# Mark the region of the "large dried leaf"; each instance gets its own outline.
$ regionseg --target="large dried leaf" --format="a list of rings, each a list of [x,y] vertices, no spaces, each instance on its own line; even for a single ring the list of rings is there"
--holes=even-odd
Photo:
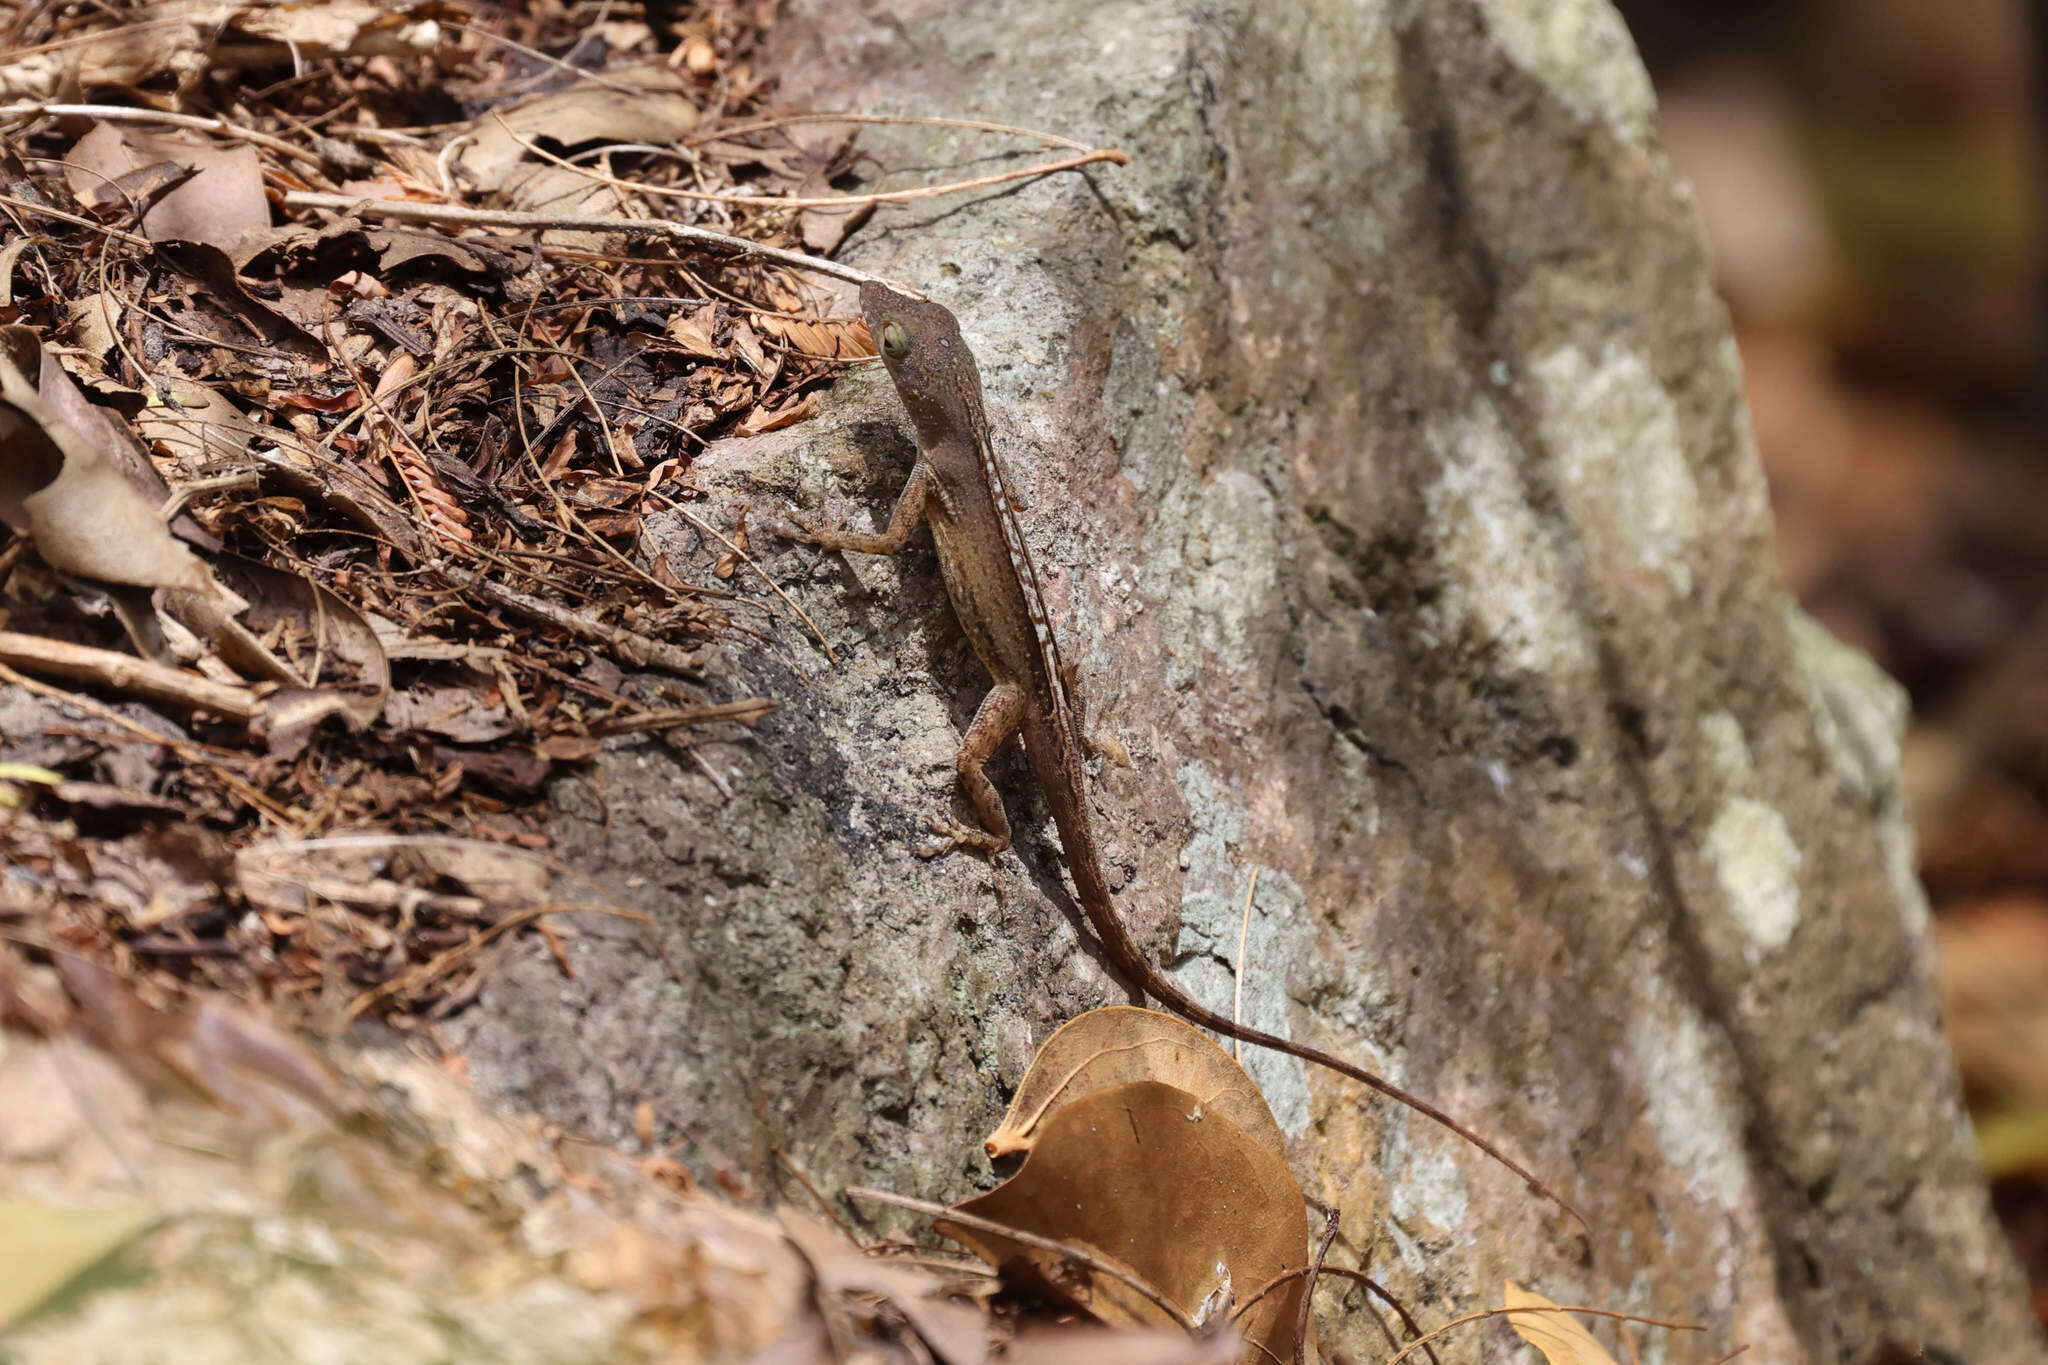
[[[71,323],[71,333],[74,344],[97,360],[103,359],[116,346],[120,324],[127,307],[116,295],[107,291],[98,291],[67,303],[66,309]]]
[[[1029,1151],[1050,1113],[1095,1091],[1142,1080],[1159,1081],[1200,1098],[1207,1113],[1227,1118],[1284,1159],[1286,1140],[1257,1086],[1235,1060],[1197,1029],[1174,1016],[1138,1007],[1118,1006],[1090,1011],[1071,1020],[1046,1040],[1022,1079],[1004,1119],[985,1144],[990,1156],[999,1158]]]
[[[483,744],[520,732],[523,723],[508,706],[500,680],[465,667],[454,666],[436,671],[437,675],[392,692],[384,706],[383,719],[395,732],[434,734],[458,743]]]
[[[531,158],[521,141],[543,139],[566,148],[593,141],[666,144],[677,140],[696,129],[700,114],[689,94],[690,82],[662,67],[646,67],[606,71],[605,84],[585,83],[505,109],[494,110],[472,123],[467,133],[473,138],[455,159],[460,171],[478,191],[487,194],[505,190],[523,175],[522,164]],[[585,187],[598,183],[578,176]]]
[[[366,724],[375,719],[390,688],[389,666],[375,631],[352,606],[309,578],[236,556],[220,556],[213,566],[218,579],[248,603],[237,624],[250,646],[271,654],[257,638],[286,640],[308,683],[338,683],[360,690],[367,699],[356,723]],[[232,657],[228,661],[246,672],[255,672],[256,664]]]
[[[195,476],[214,463],[245,455],[253,435],[262,429],[242,416],[240,410],[215,387],[175,377],[150,385],[143,409],[135,417],[136,434],[175,463],[174,474],[181,469],[186,476]]]
[[[228,252],[210,241],[182,239],[159,242],[157,252],[159,259],[205,286],[209,300],[228,310],[256,336],[268,344],[302,360],[325,363],[329,358],[327,348],[284,310],[256,296],[245,286]]]
[[[120,182],[132,172],[167,162],[196,172],[151,204],[141,218],[141,232],[153,241],[183,240],[209,243],[224,249],[247,234],[269,227],[270,217],[257,149],[246,143],[213,142],[193,134],[148,132],[127,126],[101,122],[77,141],[66,156],[67,178],[75,194],[88,203],[107,199],[109,182]]]
[[[1515,1332],[1539,1351],[1549,1365],[1617,1365],[1612,1356],[1577,1319],[1565,1313],[1509,1313],[1508,1320]],[[1503,1308],[1554,1308],[1552,1301],[1508,1281],[1505,1285]]]
[[[80,428],[92,410],[28,327],[12,325],[0,329],[0,519],[31,537],[44,560],[62,572],[110,583],[207,591],[212,582],[201,560],[171,535],[151,503],[123,471],[106,437],[109,423],[99,414],[95,440]]]
[[[1101,1089],[1060,1107],[1042,1124],[1029,1156],[1017,1173],[990,1192],[956,1206],[958,1210],[1100,1253],[1128,1269],[1193,1318],[1210,1301],[1248,1298],[1280,1273],[1306,1264],[1307,1218],[1303,1195],[1284,1162],[1269,1146],[1182,1089],[1147,1081]],[[1067,1302],[1111,1325],[1169,1326],[1172,1320],[1135,1290],[1116,1279],[1051,1252],[996,1234],[940,1220],[938,1230],[973,1249],[1014,1283]],[[1293,1352],[1302,1285],[1298,1279],[1264,1296],[1240,1325],[1248,1338],[1285,1361]]]

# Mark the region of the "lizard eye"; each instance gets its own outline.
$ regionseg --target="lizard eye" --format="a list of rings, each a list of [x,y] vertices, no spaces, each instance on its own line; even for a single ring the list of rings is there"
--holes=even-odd
[[[906,355],[910,348],[910,340],[906,330],[897,320],[889,319],[884,322],[881,340],[883,352],[890,358],[900,359]]]

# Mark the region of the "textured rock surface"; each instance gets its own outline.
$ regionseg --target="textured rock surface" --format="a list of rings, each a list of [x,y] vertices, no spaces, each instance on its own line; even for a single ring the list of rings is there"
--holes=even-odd
[[[1245,1017],[1378,1067],[1474,1123],[1566,1189],[1595,1225],[1583,1239],[1500,1170],[1428,1124],[1287,1058],[1254,1057],[1310,1192],[1344,1212],[1339,1261],[1360,1257],[1428,1316],[1493,1304],[1507,1275],[1553,1297],[1708,1323],[1717,1351],[1644,1339],[1644,1358],[1854,1361],[1886,1336],[1986,1365],[2042,1359],[1979,1186],[1927,988],[1924,914],[1896,792],[1897,690],[1799,618],[1780,585],[1733,352],[1688,204],[1655,146],[1653,99],[1616,16],[1596,0],[1440,0],[1417,4],[794,3],[780,33],[787,93],[816,107],[999,118],[1129,148],[1132,167],[879,216],[851,257],[942,296],[977,346],[1053,607],[1102,733],[1133,755],[1094,786],[1124,912],[1190,989],[1228,1008],[1241,898],[1256,868]],[[672,980],[633,937],[587,927],[573,984],[541,956],[513,964],[457,1031],[485,1085],[576,1124],[621,1134],[644,1098],[703,1138],[696,1157],[773,1183],[772,1143],[828,1187],[851,1178],[950,1199],[987,1180],[978,1145],[1036,1042],[1075,1011],[1124,996],[1083,941],[1035,798],[1013,796],[1021,846],[992,868],[967,856],[920,864],[905,847],[951,795],[950,752],[984,682],[944,607],[928,550],[892,562],[821,557],[755,540],[843,656],[835,671],[793,623],[732,658],[737,680],[786,702],[758,734],[685,751],[639,739],[563,790],[563,847],[650,913],[684,980]],[[910,460],[885,381],[873,373],[841,384],[823,421],[711,452],[697,468],[716,521],[792,503],[864,525],[884,514]],[[887,129],[867,141],[908,179],[987,169],[985,137]],[[1352,1304],[1333,1295],[1325,1341],[1376,1354]],[[1471,1332],[1446,1359],[1517,1359],[1504,1330]],[[677,524],[671,553],[700,570],[717,551]]]

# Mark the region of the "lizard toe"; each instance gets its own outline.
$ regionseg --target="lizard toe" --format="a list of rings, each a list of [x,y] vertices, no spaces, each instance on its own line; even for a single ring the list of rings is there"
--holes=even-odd
[[[921,858],[929,859],[941,856],[963,847],[972,848],[993,856],[1006,850],[1010,843],[1008,839],[935,815],[927,818],[927,826],[939,838],[933,842],[917,846],[913,851]]]

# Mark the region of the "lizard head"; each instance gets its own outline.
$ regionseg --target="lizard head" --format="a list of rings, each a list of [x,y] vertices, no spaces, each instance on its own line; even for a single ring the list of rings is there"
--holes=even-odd
[[[975,429],[981,393],[979,372],[951,311],[940,304],[906,295],[872,280],[862,285],[861,300],[864,316],[895,385],[922,441],[929,447],[951,434]]]

